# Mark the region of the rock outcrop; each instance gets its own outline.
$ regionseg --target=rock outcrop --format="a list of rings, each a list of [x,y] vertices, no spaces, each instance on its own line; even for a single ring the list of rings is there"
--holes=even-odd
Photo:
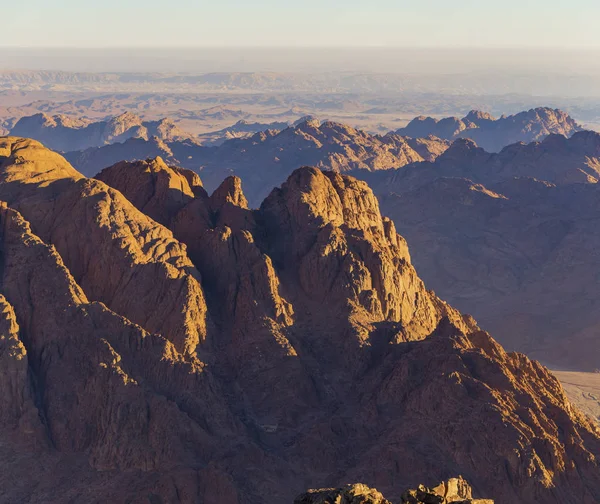
[[[64,159],[32,141],[10,138],[0,142],[0,198],[7,202],[0,213],[0,293],[6,301],[3,318],[0,388],[10,398],[0,431],[0,487],[7,502],[97,501],[250,504],[266,500],[289,502],[305,488],[337,488],[349,481],[363,481],[397,503],[405,489],[462,473],[479,494],[518,504],[592,504],[600,499],[600,431],[568,402],[559,383],[544,367],[520,354],[508,354],[471,319],[455,310],[427,290],[414,270],[406,244],[380,212],[376,198],[366,184],[350,177],[309,168],[299,169],[256,210],[248,209],[239,178],[229,178],[209,196],[194,177],[157,160],[119,165],[102,173],[102,181],[83,178]],[[149,218],[133,202],[154,214]]]
[[[0,425],[9,430],[15,429],[25,434],[37,433],[39,438],[43,438],[34,402],[33,389],[29,374],[29,365],[27,351],[20,337],[20,332],[14,309],[8,302],[4,296],[0,294]]]
[[[453,503],[462,504],[494,504],[493,500],[483,499],[474,499],[472,496],[472,487],[461,477],[453,478],[441,483],[434,488],[428,488],[423,485],[419,485],[418,489],[409,490],[402,495],[402,502],[408,504],[449,504]]]
[[[396,131],[400,135],[412,137],[426,137],[431,135],[448,140],[454,140],[460,138],[469,138],[473,140],[481,147],[490,152],[498,152],[504,147],[513,143],[542,141],[547,135],[555,134],[569,137],[583,129],[569,115],[560,110],[548,108],[536,108],[513,115],[496,119],[488,113],[474,110],[462,119],[455,117],[450,117],[439,120],[431,117],[420,116],[414,119],[405,127]]]
[[[362,484],[355,484],[337,489],[327,489],[311,490],[299,496],[294,500],[294,504],[391,504],[391,502],[384,498],[381,493]]]
[[[408,490],[402,495],[401,502],[407,504],[494,504],[494,501],[486,499],[473,499],[471,486],[460,476],[441,483],[437,487],[430,489],[421,484],[416,490]],[[295,499],[294,504],[392,504],[389,500],[385,499],[381,493],[363,484],[352,484],[342,488],[332,489],[309,490]]]

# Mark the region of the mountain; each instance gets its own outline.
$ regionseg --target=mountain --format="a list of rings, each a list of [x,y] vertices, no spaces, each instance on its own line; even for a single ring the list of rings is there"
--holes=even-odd
[[[398,502],[405,489],[463,474],[477,494],[516,504],[591,503],[600,500],[600,432],[567,399],[559,383],[544,367],[520,354],[508,353],[474,323],[427,290],[413,268],[407,245],[390,220],[380,215],[378,202],[367,184],[347,176],[311,168],[297,169],[254,210],[249,209],[238,178],[229,177],[209,196],[196,175],[156,159],[113,166],[91,180],[80,175],[62,157],[34,141],[8,137],[0,140],[1,306],[0,370],[1,416],[0,486],[4,502],[124,501],[235,503],[290,502],[306,488],[336,488],[360,480]]]
[[[129,112],[124,113],[105,121],[92,122],[88,120],[75,118],[63,115],[49,116],[42,113],[20,118],[12,128],[9,134],[36,139],[54,150],[63,151],[83,150],[92,147],[97,147],[108,144],[119,143],[131,138],[139,138],[147,140],[152,137],[156,137],[163,141],[190,140],[192,136],[182,131],[170,119],[163,119],[156,121],[144,121],[139,117]]]
[[[434,158],[447,148],[447,143],[437,139],[408,139],[392,134],[384,136],[372,135],[339,123],[329,122],[321,123],[313,118],[279,132],[265,131],[248,139],[228,141],[216,150],[208,152],[209,156],[197,158],[193,155],[190,163],[182,163],[188,167],[195,167],[199,162],[202,167],[200,172],[208,188],[214,188],[222,178],[224,168],[243,179],[253,205],[258,203],[270,192],[271,188],[283,182],[292,171],[303,164],[340,172],[359,169],[370,170],[380,170],[404,166],[409,163]],[[186,158],[185,152],[173,146],[173,151],[178,160]],[[265,186],[265,179],[270,182]]]
[[[235,131],[224,134],[231,136],[241,135],[245,138],[233,138],[213,148],[199,146],[197,140],[165,139],[165,152],[142,147],[142,142],[123,146],[114,144],[85,150],[77,149],[66,154],[67,159],[86,176],[93,176],[104,168],[123,160],[131,161],[160,156],[169,162],[201,173],[207,187],[214,191],[226,173],[243,177],[251,206],[258,206],[273,187],[282,183],[293,170],[304,164],[341,172],[356,170],[387,170],[422,161],[432,161],[449,147],[451,140],[459,139],[467,133],[489,149],[487,137],[498,143],[491,150],[519,141],[548,140],[560,144],[561,135],[570,137],[581,129],[563,112],[542,108],[495,120],[489,114],[473,111],[457,126],[446,127],[453,121],[431,119],[414,121],[405,129],[383,135],[375,135],[338,123],[307,118],[285,129],[269,129],[251,136]],[[534,143],[528,150],[514,147],[512,151],[506,151],[498,162],[506,165],[513,152],[521,156],[514,160],[514,173],[522,172],[524,163],[543,165],[534,155],[548,146],[538,147]],[[565,159],[546,159],[557,171],[564,160],[570,161],[580,148],[585,153],[586,146],[573,142],[564,142],[562,153],[557,144],[552,151]],[[592,166],[582,157],[583,173],[570,174],[576,182],[588,173],[595,178],[597,153],[593,152]],[[223,136],[223,132],[218,131],[218,142]],[[212,142],[209,137],[204,139],[207,144]],[[578,136],[584,143],[586,136]],[[141,156],[140,151],[149,152]]]
[[[600,241],[600,215],[598,211],[598,176],[600,165],[600,134],[580,131],[569,139],[554,135],[539,143],[509,146],[496,155],[487,153],[468,140],[459,140],[433,163],[420,163],[385,173],[353,174],[369,181],[381,201],[384,212],[392,218],[415,252],[415,264],[420,274],[435,291],[460,309],[469,311],[508,348],[525,352],[557,367],[592,371],[597,368],[600,345],[597,337],[600,285],[594,273],[599,267],[596,250]]]
[[[568,138],[553,133],[540,142],[513,144],[496,153],[489,153],[469,139],[457,139],[451,144],[434,138],[413,140],[392,134],[380,137],[335,124],[311,120],[279,132],[267,132],[210,149],[180,142],[145,150],[150,142],[136,141],[141,149],[132,157],[133,147],[115,145],[67,156],[77,166],[98,168],[126,159],[160,156],[168,163],[202,168],[200,172],[208,190],[215,190],[221,177],[234,173],[242,176],[249,206],[255,206],[298,165],[307,164],[349,173],[370,183],[389,215],[417,252],[417,268],[430,286],[461,309],[473,314],[508,348],[531,353],[544,362],[561,367],[592,371],[597,368],[594,332],[598,324],[594,306],[598,290],[591,272],[597,268],[592,245],[597,234],[593,207],[595,184],[600,178],[600,134],[583,130]],[[572,266],[564,257],[570,257],[582,266],[578,276],[568,276]],[[575,349],[563,351],[572,341],[579,341]],[[565,289],[565,278],[569,278],[570,289]],[[580,245],[569,245],[568,238]]]
[[[155,136],[147,140],[140,138],[130,138],[121,143],[110,144],[103,147],[93,147],[80,151],[69,152],[65,153],[65,158],[82,173],[86,175],[91,176],[97,173],[103,168],[111,165],[123,160],[134,160],[160,157],[166,160],[171,164],[181,164],[175,156],[169,145]],[[200,147],[195,143],[187,143],[181,145],[184,145],[193,152],[203,152],[206,148]]]
[[[398,135],[413,137],[426,137],[431,135],[448,140],[454,140],[458,138],[469,138],[475,141],[477,145],[490,152],[497,152],[507,145],[519,142],[527,143],[542,140],[550,134],[557,134],[569,137],[582,129],[571,116],[560,110],[543,107],[521,112],[517,114],[496,119],[490,113],[473,110],[465,118],[449,117],[439,120],[431,117],[419,116],[412,120],[407,126],[396,131]]]
[[[457,139],[444,153],[433,161],[407,165],[399,170],[392,170],[380,175],[395,180],[402,181],[402,190],[415,187],[439,177],[451,177],[468,178],[473,181],[484,184],[493,184],[521,177],[534,178],[561,185],[596,183],[600,180],[600,134],[592,131],[582,131],[575,134],[568,139],[561,135],[550,135],[541,142],[535,142],[528,144],[518,143],[506,147],[498,153],[488,153],[469,139]]]
[[[66,154],[67,159],[81,172],[90,176],[121,160],[138,160],[158,155],[175,164],[198,171],[209,189],[214,191],[226,174],[234,174],[242,177],[252,206],[258,206],[273,188],[284,181],[293,170],[303,165],[310,165],[341,172],[358,169],[371,170],[380,170],[400,167],[413,162],[434,159],[449,146],[449,142],[434,138],[416,139],[404,138],[394,134],[382,136],[372,135],[339,123],[325,122],[321,124],[318,120],[311,119],[280,131],[269,130],[258,133],[247,139],[235,139],[213,148],[203,147],[190,142],[168,142],[164,153],[157,152],[147,156],[140,155],[127,145],[116,144],[80,152],[71,152]],[[149,152],[143,142],[135,143],[135,148],[143,152]]]

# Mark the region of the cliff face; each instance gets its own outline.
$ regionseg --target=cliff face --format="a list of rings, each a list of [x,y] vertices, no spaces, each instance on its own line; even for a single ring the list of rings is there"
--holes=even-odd
[[[567,400],[560,385],[545,368],[519,354],[508,354],[473,322],[427,291],[413,268],[406,244],[382,214],[369,186],[350,177],[309,168],[298,169],[255,210],[249,210],[238,178],[229,178],[209,197],[195,176],[155,160],[111,167],[94,180],[82,177],[61,158],[33,142],[8,137],[0,146],[1,249],[2,338],[0,344],[2,406],[0,482],[9,502],[62,502],[66,499],[143,502],[200,502],[239,504],[292,501],[304,488],[341,486],[349,481],[366,481],[397,502],[406,488],[463,473],[477,493],[515,504],[592,503],[600,499],[599,433]],[[42,467],[38,473],[26,470],[36,459]]]
[[[33,391],[29,373],[29,363],[27,351],[20,337],[20,332],[13,306],[9,304],[4,296],[0,296],[0,399],[2,407],[0,411],[0,423],[7,430],[17,429],[30,434],[37,434],[37,439],[44,439],[40,427],[37,416],[37,410],[34,403]]]
[[[426,137],[431,135],[448,140],[454,140],[460,138],[468,138],[473,140],[481,147],[490,152],[498,152],[504,147],[513,143],[522,142],[528,143],[542,140],[549,135],[554,134],[569,137],[583,129],[569,115],[560,110],[548,108],[536,108],[513,115],[496,119],[488,113],[479,111],[472,111],[464,118],[449,117],[439,120],[429,117],[420,116],[414,119],[404,128],[399,129],[396,133],[400,135],[412,137]]]
[[[60,157],[32,141],[12,140],[8,138],[0,146],[8,154],[3,162],[0,177],[0,198],[20,212],[44,240],[54,245],[76,280],[93,300],[100,301],[148,330],[167,334],[180,351],[193,352],[198,342],[206,338],[206,310],[197,270],[188,258],[185,248],[174,239],[171,232],[140,212],[120,194],[99,181],[83,177]]]
[[[570,138],[551,136],[542,142],[527,145],[515,144],[496,154],[487,153],[469,141],[459,140],[433,163],[422,163],[385,174],[370,174],[366,178],[380,198],[383,211],[392,218],[411,245],[419,275],[442,297],[461,309],[468,311],[503,344],[512,349],[525,352],[555,366],[593,371],[597,367],[597,356],[600,348],[594,335],[598,327],[597,302],[600,292],[596,276],[589,273],[598,269],[597,247],[600,240],[597,205],[600,152],[600,134],[581,131]]]

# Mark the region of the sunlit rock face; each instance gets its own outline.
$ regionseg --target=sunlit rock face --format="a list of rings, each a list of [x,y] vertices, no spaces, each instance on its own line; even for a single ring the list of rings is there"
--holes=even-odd
[[[229,178],[210,196],[195,176],[155,159],[111,168],[96,179],[86,179],[60,157],[33,141],[6,137],[0,140],[0,295],[0,388],[2,392],[0,482],[11,502],[57,502],[85,500],[91,493],[100,501],[250,504],[263,501],[290,502],[308,488],[338,488],[358,480],[381,491],[391,502],[399,502],[406,489],[462,473],[477,495],[519,504],[592,503],[600,498],[600,473],[595,455],[600,452],[599,431],[568,402],[559,383],[544,367],[522,355],[508,353],[475,323],[428,291],[416,273],[406,243],[379,211],[379,204],[367,184],[350,177],[309,168],[298,169],[255,210],[249,209],[238,178]]]

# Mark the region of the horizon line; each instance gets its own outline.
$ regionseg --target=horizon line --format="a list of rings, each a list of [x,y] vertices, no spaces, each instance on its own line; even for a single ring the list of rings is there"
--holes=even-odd
[[[414,45],[289,45],[168,45],[159,46],[149,45],[145,46],[139,45],[76,46],[58,45],[22,45],[0,44],[0,49],[43,50],[72,50],[76,51],[87,50],[116,50],[120,49],[153,50],[199,49],[212,50],[255,50],[259,49],[280,50],[317,50],[328,49],[341,50],[370,49],[407,50],[421,50],[444,51],[462,50],[473,51],[502,50],[527,50],[560,51],[566,52],[577,51],[600,50],[600,46],[563,46],[519,45],[458,46]]]

